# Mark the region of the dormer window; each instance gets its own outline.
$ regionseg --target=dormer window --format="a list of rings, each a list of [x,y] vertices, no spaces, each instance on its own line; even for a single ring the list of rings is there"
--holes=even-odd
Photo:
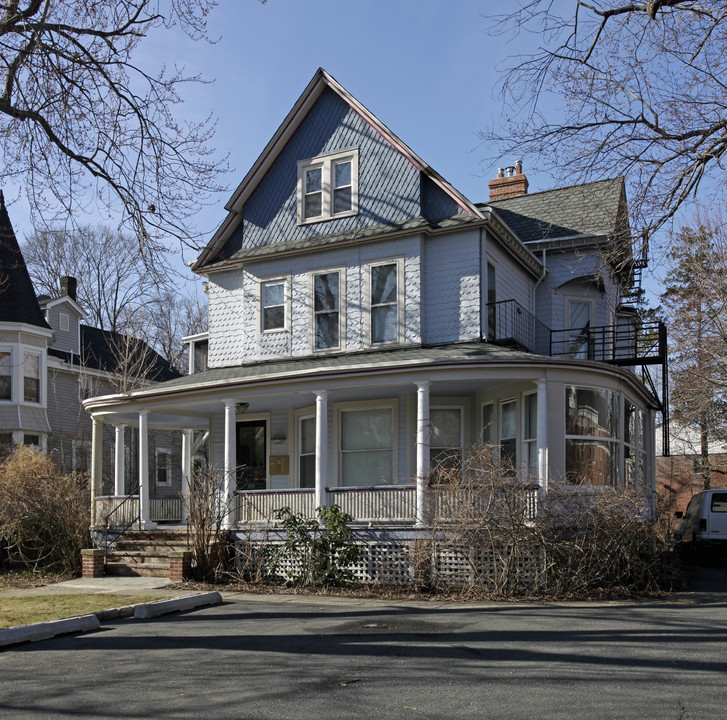
[[[345,151],[298,162],[298,223],[303,224],[354,215],[358,212],[358,150]]]

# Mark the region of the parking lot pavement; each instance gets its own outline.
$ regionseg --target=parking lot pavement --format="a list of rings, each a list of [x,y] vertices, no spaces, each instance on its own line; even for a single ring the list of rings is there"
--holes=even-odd
[[[432,602],[400,603],[352,599],[284,596],[227,595],[224,605],[149,621],[127,620],[105,625],[97,632],[22,645],[0,653],[0,718],[35,718],[294,718],[298,720],[356,718],[486,718],[692,720],[722,717],[727,679],[727,604],[717,597],[707,604],[684,602],[597,603],[562,604],[544,603],[461,604]]]

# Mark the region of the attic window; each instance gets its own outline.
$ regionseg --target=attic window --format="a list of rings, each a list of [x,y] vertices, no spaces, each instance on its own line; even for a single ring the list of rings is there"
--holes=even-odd
[[[69,314],[61,312],[59,315],[60,327],[61,331],[69,331]]]
[[[306,160],[298,162],[298,183],[297,200],[299,225],[358,214],[358,149],[347,151]]]

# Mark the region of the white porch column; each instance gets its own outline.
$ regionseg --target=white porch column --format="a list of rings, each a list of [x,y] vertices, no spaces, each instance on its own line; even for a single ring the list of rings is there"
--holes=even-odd
[[[327,436],[328,426],[328,390],[316,391],[316,447],[315,470],[315,508],[327,505],[326,489],[327,477],[328,440]]]
[[[224,401],[224,435],[225,439],[224,452],[224,462],[223,497],[221,498],[220,509],[224,514],[222,526],[226,528],[232,527],[235,521],[234,514],[233,496],[236,489],[236,467],[237,463],[236,434],[236,400],[228,399]]]
[[[102,480],[102,447],[103,423],[100,418],[94,415],[92,418],[92,440],[91,463],[91,524],[96,525],[96,505],[95,501],[97,488],[101,486]]]
[[[421,527],[426,526],[427,516],[427,485],[430,467],[430,381],[417,383],[417,406],[416,455],[416,526]]]
[[[117,496],[125,495],[125,431],[126,425],[115,425],[115,485],[114,494]]]
[[[183,428],[182,433],[182,515],[181,519],[182,523],[186,523],[188,516],[188,510],[192,479],[192,460],[193,430]]]
[[[138,429],[139,435],[138,444],[139,460],[138,458],[139,470],[139,499],[140,525],[142,529],[152,527],[150,516],[149,479],[148,436],[148,410],[141,410],[139,413],[139,424]]]
[[[545,378],[537,380],[537,434],[536,438],[537,450],[537,470],[538,484],[543,490],[547,489],[548,475],[548,451],[547,428],[548,423],[547,402],[547,384]]]

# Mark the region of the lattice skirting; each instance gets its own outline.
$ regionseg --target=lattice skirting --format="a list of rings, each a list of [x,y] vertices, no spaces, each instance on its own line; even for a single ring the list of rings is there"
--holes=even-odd
[[[544,582],[545,557],[537,548],[527,552],[517,551],[508,545],[492,545],[486,548],[467,548],[421,540],[380,540],[359,543],[365,549],[360,560],[347,568],[358,582],[402,586],[415,584],[457,586],[477,586],[492,590],[506,587],[523,591],[534,590]],[[239,566],[246,564],[248,569],[260,565],[264,545],[279,547],[279,542],[252,542],[248,540],[237,544]],[[279,563],[277,573],[281,579],[290,580],[299,575],[300,565],[293,559],[288,558]]]

